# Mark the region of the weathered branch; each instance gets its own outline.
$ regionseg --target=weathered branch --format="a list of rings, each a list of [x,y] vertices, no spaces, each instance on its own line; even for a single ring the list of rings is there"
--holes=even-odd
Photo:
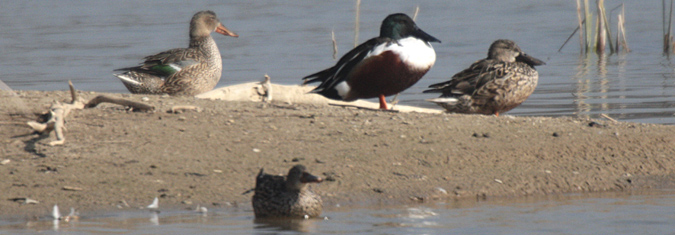
[[[190,105],[176,105],[178,106],[174,106],[168,111],[171,113],[182,113],[182,112],[190,110],[191,111],[201,112],[203,110],[199,107]]]
[[[264,80],[260,82],[258,86],[255,87],[257,94],[261,96],[263,102],[270,103],[272,100],[272,94],[271,77],[270,77],[266,74],[265,73]]]
[[[78,96],[76,91],[73,85],[71,80],[68,81],[70,91],[71,93],[71,103],[73,103],[78,100]]]
[[[89,108],[95,107],[99,104],[105,102],[129,106],[135,109],[145,111],[149,111],[154,109],[154,107],[144,104],[132,101],[122,99],[107,97],[102,95],[95,98],[86,103],[79,97],[71,81],[68,81],[72,99],[70,103],[63,103],[56,101],[50,106],[49,113],[49,119],[43,122],[30,121],[26,123],[34,130],[41,133],[49,133],[54,130],[56,136],[56,140],[49,143],[50,146],[61,145],[65,142],[65,137],[64,132],[66,128],[65,125],[65,118],[67,117],[71,110]]]
[[[128,100],[119,98],[115,98],[102,95],[99,95],[88,102],[84,107],[85,108],[91,108],[95,107],[101,103],[111,103],[120,105],[124,106],[128,106],[134,109],[134,110],[143,111],[150,111],[154,110],[154,107],[149,105],[138,102]]]

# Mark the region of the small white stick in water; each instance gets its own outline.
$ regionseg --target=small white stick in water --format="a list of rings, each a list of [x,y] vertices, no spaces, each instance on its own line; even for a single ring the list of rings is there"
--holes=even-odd
[[[62,221],[63,220],[66,222],[70,222],[72,220],[74,221],[79,220],[79,213],[77,213],[73,207],[72,208],[71,206],[69,215],[64,217],[63,217]]]
[[[158,204],[158,199],[159,198],[155,197],[152,203],[153,204],[148,205],[147,208],[150,209],[158,209],[159,205]]]
[[[195,207],[195,212],[198,212],[204,214],[208,212],[208,209],[206,207],[202,207],[199,205],[197,205],[196,209]]]
[[[54,220],[58,220],[62,217],[61,216],[58,206],[55,204],[53,208],[52,215],[54,219]]]

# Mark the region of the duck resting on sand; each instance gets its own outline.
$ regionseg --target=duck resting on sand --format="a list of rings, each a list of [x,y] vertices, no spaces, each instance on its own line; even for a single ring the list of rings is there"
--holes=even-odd
[[[379,37],[373,38],[356,47],[340,58],[336,65],[303,78],[305,84],[316,82],[322,83],[312,91],[330,99],[349,101],[379,97],[380,109],[387,109],[385,97],[399,93],[409,88],[422,78],[434,64],[436,59],[436,54],[430,42],[440,42],[439,40],[418,28],[414,21],[405,14],[399,13],[387,16],[382,23]]]
[[[238,35],[224,27],[218,19],[215,13],[211,11],[200,11],[194,15],[190,23],[190,40],[188,48],[180,48],[168,50],[155,55],[144,57],[145,61],[138,66],[134,67],[121,68],[114,71],[124,71],[114,75],[119,78],[131,93],[144,94],[163,94],[191,96],[211,90],[216,86],[222,74],[222,62],[220,53],[216,44],[210,34],[214,32],[233,37],[238,37]]]
[[[538,59],[523,53],[516,43],[510,40],[501,39],[493,42],[489,49],[487,58],[479,60],[466,69],[456,74],[448,81],[441,83],[430,85],[430,89],[423,93],[442,93],[440,97],[426,100],[432,102],[446,109],[447,112],[492,115],[497,116],[516,107],[525,101],[535,90],[538,80],[538,73],[533,66],[546,64]]]

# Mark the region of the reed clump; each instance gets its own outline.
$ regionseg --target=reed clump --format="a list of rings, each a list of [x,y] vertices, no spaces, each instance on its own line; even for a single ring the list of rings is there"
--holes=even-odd
[[[662,0],[662,14],[663,36],[663,52],[668,55],[671,53],[675,52],[675,47],[673,43],[672,28],[673,4],[673,0],[670,1],[670,8],[667,18],[666,15],[666,0]]]
[[[604,0],[596,0],[595,11],[592,11],[588,0],[577,0],[577,12],[578,26],[570,36],[560,48],[559,51],[561,51],[565,44],[578,32],[579,36],[580,49],[580,53],[585,54],[592,52],[600,54],[606,53],[608,49],[611,54],[616,53],[622,50],[625,52],[630,52],[626,39],[625,20],[625,8],[623,3],[610,11],[610,16],[612,11],[622,9],[617,15],[617,34],[613,37],[610,25],[611,23],[607,16],[608,14],[604,5]]]

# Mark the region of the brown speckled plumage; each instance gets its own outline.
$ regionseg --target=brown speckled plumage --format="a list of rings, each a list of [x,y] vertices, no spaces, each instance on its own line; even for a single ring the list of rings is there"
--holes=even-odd
[[[190,43],[188,48],[180,48],[170,50],[146,57],[144,62],[139,66],[119,69],[115,70],[124,72],[116,75],[123,83],[131,93],[150,94],[194,95],[208,91],[214,88],[222,76],[222,60],[217,46],[210,33],[215,32],[228,36],[239,37],[234,33],[223,27],[213,11],[202,11],[195,14],[190,23]]]
[[[318,217],[322,211],[322,201],[319,195],[312,193],[307,187],[307,183],[322,182],[321,178],[309,174],[303,165],[297,165],[290,169],[286,177],[266,174],[261,170],[256,179],[255,193],[251,200],[256,218],[277,217],[287,217],[304,218],[305,216],[312,217]]]
[[[449,112],[476,114],[495,115],[506,112],[516,107],[526,100],[533,92],[537,85],[538,73],[533,66],[546,64],[540,60],[523,53],[516,43],[510,40],[501,39],[494,42],[490,47],[487,58],[475,62],[468,68],[454,75],[450,81],[431,85],[431,89],[423,92],[438,92],[442,93],[441,97],[427,100],[442,106]]]

